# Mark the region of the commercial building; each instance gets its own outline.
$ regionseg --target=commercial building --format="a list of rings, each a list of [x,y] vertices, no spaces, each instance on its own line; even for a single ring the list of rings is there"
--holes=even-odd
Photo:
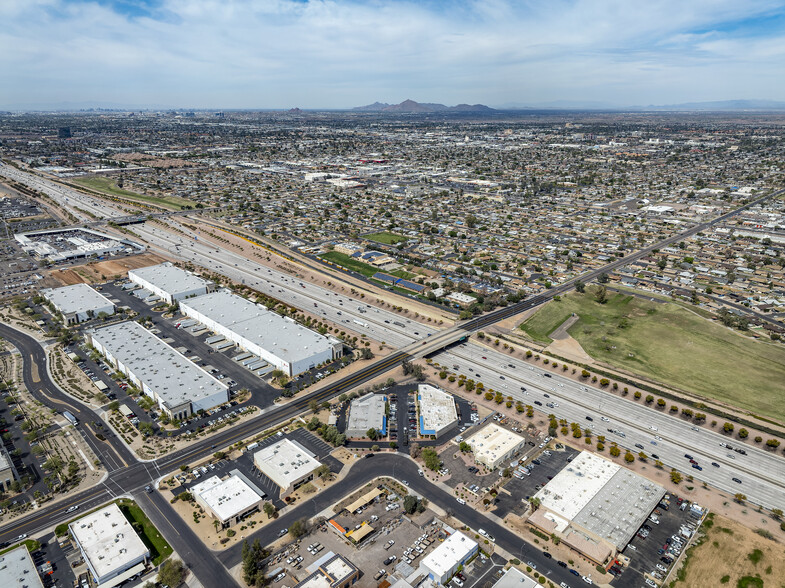
[[[204,326],[238,345],[244,350],[261,358],[290,376],[295,376],[320,364],[341,357],[344,345],[339,340],[321,335],[295,322],[233,293],[226,289],[180,302],[180,309],[186,315],[201,322]]]
[[[525,444],[525,438],[509,431],[491,422],[475,434],[468,438],[466,442],[470,445],[476,463],[482,464],[491,469],[495,469],[505,461],[512,458]]]
[[[16,548],[4,554],[0,555],[0,585],[4,588],[43,588],[43,584],[36,567],[31,557],[26,545],[22,544]]]
[[[281,488],[281,498],[284,498],[301,486],[314,478],[315,471],[319,468],[321,464],[312,453],[297,442],[289,439],[283,439],[262,449],[254,454],[254,463],[259,470]]]
[[[459,567],[464,565],[478,553],[479,544],[458,530],[449,536],[446,540],[422,560],[421,567],[431,580],[444,584],[455,574]]]
[[[222,528],[228,528],[258,511],[264,500],[264,495],[254,485],[250,483],[240,474],[232,472],[226,479],[222,480],[217,476],[213,476],[194,486],[190,490],[195,500],[210,514],[221,523]]]
[[[151,554],[121,511],[118,505],[114,503],[106,507],[85,516],[69,524],[69,530],[92,576],[93,582],[99,588],[111,588],[138,574],[145,568],[147,559]]]
[[[161,264],[127,271],[128,277],[134,283],[156,295],[163,300],[170,304],[189,297],[202,295],[211,291],[214,285],[211,281],[202,278],[175,266],[170,261]]]
[[[302,581],[296,584],[293,588],[345,588],[355,583],[359,578],[359,569],[343,556],[330,551],[305,569],[310,573]]]
[[[418,384],[417,402],[419,415],[419,428],[421,436],[432,436],[437,438],[456,427],[458,423],[458,418],[456,406],[453,396],[437,388],[427,384]]]
[[[88,285],[82,283],[54,289],[45,289],[40,292],[55,308],[62,318],[64,324],[69,325],[80,323],[98,316],[102,313],[113,315],[115,311],[115,306],[110,300]]]
[[[5,447],[0,446],[0,491],[7,492],[14,480],[18,479],[18,474],[11,458]]]
[[[618,552],[623,550],[666,492],[663,487],[608,460],[589,452],[582,452],[568,464],[544,487],[535,496],[540,502],[540,507],[529,517],[528,522],[549,534],[554,533],[565,543],[600,566]]]
[[[382,436],[386,436],[387,432],[387,427],[386,404],[387,400],[386,396],[378,394],[369,394],[353,400],[350,405],[345,436],[352,438],[357,438],[366,436],[367,431],[372,428],[380,432]]]
[[[126,239],[121,239],[93,230],[81,228],[72,229],[56,229],[15,234],[14,238],[27,253],[54,263],[74,259],[92,257],[112,256],[124,253],[140,253],[146,250],[145,246]]]
[[[505,573],[493,586],[493,588],[539,588],[542,586],[535,580],[514,567],[510,567]]]
[[[86,332],[86,340],[119,371],[127,376],[137,387],[154,400],[173,421],[183,419],[200,410],[208,410],[229,401],[228,387],[222,383],[136,322],[128,321]]]

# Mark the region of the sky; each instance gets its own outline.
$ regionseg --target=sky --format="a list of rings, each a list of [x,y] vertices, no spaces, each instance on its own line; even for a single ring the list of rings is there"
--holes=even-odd
[[[381,0],[0,0],[0,108],[15,109],[75,105],[201,108],[349,108],[378,101],[396,103],[408,98],[421,102],[486,104],[491,106],[540,105],[551,102],[622,106],[671,104],[732,99],[785,100],[785,0],[424,0],[420,2]]]

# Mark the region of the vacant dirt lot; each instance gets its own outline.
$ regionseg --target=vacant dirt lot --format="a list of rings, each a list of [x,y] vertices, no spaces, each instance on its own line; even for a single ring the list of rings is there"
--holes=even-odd
[[[763,538],[750,529],[719,515],[714,515],[713,526],[708,530],[706,538],[702,544],[693,550],[687,562],[681,579],[675,585],[693,588],[715,588],[723,585],[732,586],[764,586],[781,587],[785,581],[785,548],[782,544]],[[756,577],[760,579],[746,582],[740,580],[745,577]]]
[[[124,277],[128,270],[158,264],[166,261],[163,257],[150,253],[97,262],[91,262],[84,265],[72,267],[64,271],[54,270],[50,272],[49,277],[60,285],[70,285],[81,283],[103,282],[120,277]]]

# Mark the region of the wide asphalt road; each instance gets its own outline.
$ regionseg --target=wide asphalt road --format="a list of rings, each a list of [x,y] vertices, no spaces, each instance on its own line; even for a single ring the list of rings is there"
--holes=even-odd
[[[92,427],[92,422],[101,422],[99,417],[90,409],[62,392],[54,383],[46,370],[47,361],[46,354],[41,344],[32,336],[0,323],[0,336],[13,344],[21,353],[23,360],[23,381],[27,389],[35,399],[56,410],[61,413],[66,410],[70,411],[80,422],[78,429],[92,450],[110,473],[135,462],[136,458],[123,442],[110,431],[105,429],[101,432],[108,437],[107,443],[98,440]]]
[[[565,569],[557,566],[553,559],[546,558],[542,551],[530,545],[505,527],[491,520],[470,506],[459,504],[454,496],[429,482],[418,474],[418,465],[407,456],[397,453],[376,453],[374,457],[355,462],[348,475],[340,482],[321,492],[280,517],[274,522],[247,536],[249,543],[258,538],[263,546],[277,539],[280,530],[289,527],[297,520],[310,518],[339,501],[353,491],[363,486],[373,479],[386,476],[409,483],[410,490],[438,506],[475,531],[481,528],[494,537],[497,545],[524,562],[530,561],[537,566],[537,570],[557,585],[561,582],[574,585],[576,578]],[[242,561],[242,544],[237,544],[218,555],[218,559],[229,569]]]

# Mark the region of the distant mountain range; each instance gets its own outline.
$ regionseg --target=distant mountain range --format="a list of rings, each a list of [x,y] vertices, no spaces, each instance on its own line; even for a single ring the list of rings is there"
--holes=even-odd
[[[785,110],[785,102],[769,100],[753,100],[740,99],[732,100],[681,103],[664,105],[622,105],[603,102],[588,101],[559,100],[550,102],[528,103],[508,103],[496,106],[501,110],[596,110],[619,111],[699,111],[714,112],[731,111],[766,111]]]
[[[412,100],[408,99],[398,104],[391,105],[391,104],[376,102],[372,104],[353,108],[352,111],[363,112],[411,113],[435,113],[439,112],[448,113],[487,113],[494,112],[493,108],[480,104],[471,105],[467,104],[460,104],[449,107],[443,104],[433,103],[419,103]]]

